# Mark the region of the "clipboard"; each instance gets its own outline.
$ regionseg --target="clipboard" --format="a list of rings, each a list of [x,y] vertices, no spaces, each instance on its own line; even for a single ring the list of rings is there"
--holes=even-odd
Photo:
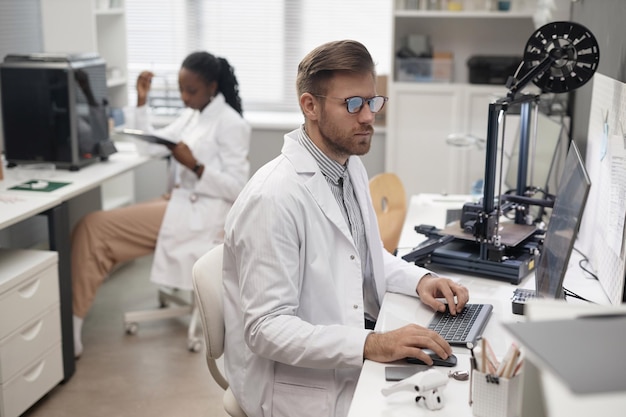
[[[123,135],[128,135],[140,139],[149,143],[160,144],[169,147],[176,146],[177,142],[171,140],[160,136],[155,135],[151,133],[140,130],[134,129],[123,129],[120,133]]]

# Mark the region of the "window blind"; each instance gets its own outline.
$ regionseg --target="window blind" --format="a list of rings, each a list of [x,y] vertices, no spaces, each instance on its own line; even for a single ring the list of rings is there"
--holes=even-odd
[[[192,51],[204,50],[227,59],[235,69],[245,110],[274,111],[298,111],[295,83],[297,63],[313,48],[327,41],[342,39],[356,39],[367,46],[375,61],[379,75],[389,73],[391,66],[391,0],[189,0],[126,0],[127,18],[129,77],[133,81],[141,70],[152,70],[156,75],[154,86],[156,99],[150,102],[154,105],[175,103],[178,98],[177,72],[184,57]],[[134,89],[130,88],[129,103],[136,102]]]
[[[0,1],[0,60],[3,60],[6,55],[12,53],[20,53],[24,54],[42,51],[43,47],[40,10],[39,0],[23,0],[19,1]]]
[[[0,1],[0,61],[3,61],[6,55],[14,53],[25,54],[43,51],[43,42],[42,37],[40,7],[39,0],[22,0],[20,1]],[[4,150],[2,128],[0,130],[0,153]],[[2,123],[1,111],[0,113],[0,126]]]

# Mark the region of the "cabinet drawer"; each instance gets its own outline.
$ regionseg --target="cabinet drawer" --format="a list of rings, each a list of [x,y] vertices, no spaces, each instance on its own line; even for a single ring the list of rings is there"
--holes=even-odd
[[[43,355],[43,353],[61,341],[60,312],[59,304],[55,304],[54,306],[38,316],[37,318],[28,322],[0,342],[0,384],[7,381],[35,359]]]
[[[17,417],[25,411],[33,404],[54,387],[63,379],[63,366],[61,344],[59,343],[47,352],[44,356],[39,358],[5,384],[0,384],[0,415],[3,417]]]
[[[40,272],[35,276],[26,280],[18,286],[12,288],[0,297],[0,339],[4,338],[10,333],[53,305],[59,302],[58,277],[57,265],[55,264]]]

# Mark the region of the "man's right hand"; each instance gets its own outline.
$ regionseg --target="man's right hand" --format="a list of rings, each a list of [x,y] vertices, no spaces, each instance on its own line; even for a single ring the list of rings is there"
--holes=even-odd
[[[137,93],[137,106],[139,107],[145,105],[147,101],[147,97],[151,87],[151,81],[154,76],[153,72],[147,71],[142,71],[138,77],[136,85]]]
[[[364,350],[364,358],[380,362],[390,362],[398,360],[402,360],[408,357],[414,357],[420,359],[429,365],[432,365],[432,360],[429,355],[423,352],[422,349],[430,349],[443,359],[445,359],[452,354],[452,350],[450,346],[437,332],[414,324],[410,324],[398,329],[384,333],[371,333],[366,339]]]

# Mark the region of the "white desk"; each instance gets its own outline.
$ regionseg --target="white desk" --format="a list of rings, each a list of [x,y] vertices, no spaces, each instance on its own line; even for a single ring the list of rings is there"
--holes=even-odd
[[[421,404],[415,404],[415,393],[397,393],[385,398],[380,389],[394,383],[385,381],[384,368],[391,365],[365,360],[348,416],[352,417],[373,416],[415,416],[436,414],[441,417],[448,416],[472,416],[472,410],[469,404],[470,381],[458,381],[451,378],[443,393],[446,403],[443,409],[436,411],[429,411]],[[500,280],[467,275],[449,270],[437,269],[438,274],[455,279],[470,290],[470,303],[491,303],[494,307],[492,315],[483,335],[490,340],[496,355],[502,359],[513,340],[512,336],[501,325],[505,322],[526,320],[523,316],[512,315],[511,298],[516,286]],[[399,246],[406,249],[416,246],[424,237],[416,233],[412,227],[419,224],[431,224],[437,227],[443,227],[445,222],[445,210],[449,208],[460,208],[468,196],[452,196],[420,195],[412,197]],[[427,324],[433,313],[416,298],[398,294],[387,293],[384,298],[376,329],[380,331],[388,331],[410,323]],[[586,280],[580,272],[574,258],[569,265],[576,265],[566,277],[564,285],[568,288],[602,304],[608,304],[608,299],[596,281]],[[454,368],[436,368],[446,372],[450,369],[461,370],[469,370],[469,350],[455,347],[453,350],[458,359],[458,365]],[[530,274],[516,287],[525,288],[534,288],[534,276]],[[402,361],[397,365],[406,365]]]
[[[64,379],[68,380],[74,373],[75,367],[73,336],[71,270],[70,258],[71,254],[70,229],[68,201],[100,186],[103,182],[129,171],[147,162],[150,158],[138,155],[136,152],[128,150],[115,153],[106,161],[99,162],[83,167],[78,171],[56,170],[51,181],[72,183],[50,192],[42,192],[19,190],[10,190],[10,188],[30,179],[21,178],[10,168],[4,168],[4,179],[0,181],[0,230],[36,215],[46,215],[48,222],[49,249],[58,252],[59,262],[59,280],[64,370]]]

